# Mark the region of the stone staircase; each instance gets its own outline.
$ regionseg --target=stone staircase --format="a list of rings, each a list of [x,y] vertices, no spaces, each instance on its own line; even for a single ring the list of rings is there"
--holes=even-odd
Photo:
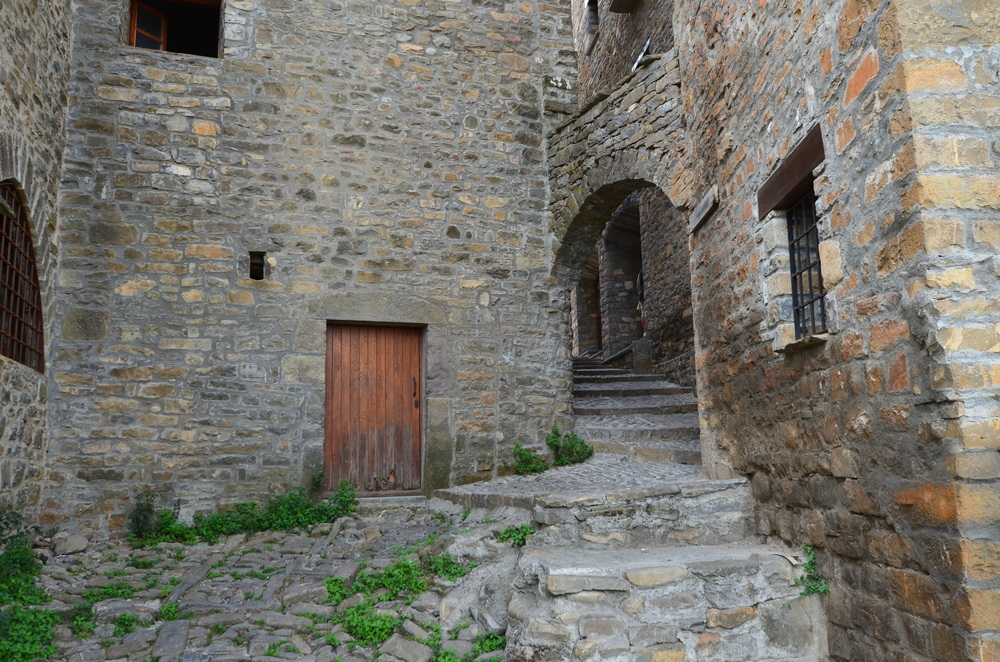
[[[510,521],[512,510],[537,528],[513,568],[506,620],[508,645],[505,659],[522,662],[597,661],[680,662],[819,662],[827,660],[825,618],[819,596],[802,597],[794,580],[803,574],[795,550],[761,544],[753,534],[753,499],[746,479],[712,480],[702,477],[698,445],[697,402],[691,391],[654,376],[591,365],[577,365],[574,383],[575,432],[599,451],[585,464],[557,468],[535,476],[514,476],[438,491],[438,495],[464,508],[496,509]]]
[[[574,416],[576,433],[594,446],[596,452],[620,455],[631,461],[688,464],[700,464],[701,459],[697,413],[697,398],[693,389],[671,383],[659,375],[634,373],[625,369],[605,368],[589,362],[577,362],[574,367]]]

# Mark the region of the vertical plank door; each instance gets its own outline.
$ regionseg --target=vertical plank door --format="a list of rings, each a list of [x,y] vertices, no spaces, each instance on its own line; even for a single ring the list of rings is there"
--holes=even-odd
[[[326,407],[324,468],[333,488],[343,479],[349,480],[362,495],[389,492],[418,492],[421,487],[421,428],[422,388],[421,331],[417,328],[337,324],[329,323],[327,334]]]

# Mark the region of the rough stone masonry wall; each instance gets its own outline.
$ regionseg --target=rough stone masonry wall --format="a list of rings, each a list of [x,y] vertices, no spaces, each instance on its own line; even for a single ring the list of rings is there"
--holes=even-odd
[[[12,0],[0,4],[0,181],[14,180],[23,192],[34,242],[47,340],[51,337],[57,251],[55,243],[56,211],[63,145],[69,65],[69,3],[60,1],[40,3],[34,0]],[[14,509],[32,517],[39,501],[45,457],[46,380],[44,376],[16,362],[0,357],[0,513]]]
[[[597,244],[600,262],[600,295],[602,346],[603,357],[607,359],[618,352],[631,346],[632,341],[642,336],[636,279],[641,269],[641,257],[638,245],[627,238],[617,237],[613,231]]]
[[[993,420],[995,390],[991,306],[996,280],[990,236],[998,209],[997,152],[989,152],[997,124],[996,13],[989,2],[934,3],[921,1],[768,2],[766,7],[713,0],[680,6],[676,17],[695,200],[717,183],[721,207],[694,236],[692,249],[699,402],[711,471],[752,475],[761,533],[820,548],[821,570],[830,580],[830,650],[834,660],[997,660],[997,434]],[[827,156],[815,183],[831,331],[824,343],[807,348],[788,347],[787,316],[773,305],[789,292],[783,265],[771,260],[782,254],[783,226],[776,215],[757,222],[756,189],[815,123],[822,131]]]
[[[694,333],[692,324],[690,262],[686,216],[671,204],[661,190],[653,188],[639,192],[640,210],[644,277],[644,310],[647,320],[647,332],[652,340],[656,371],[676,383],[687,386],[694,386]]]
[[[621,80],[629,74],[649,40],[648,54],[665,53],[674,47],[674,37],[672,27],[673,0],[635,0],[633,9],[626,13],[610,12],[611,0],[598,0],[599,25],[596,35],[589,30],[587,0],[573,0],[573,13],[574,43],[580,56],[579,61],[578,87],[580,103],[585,104],[590,102],[601,93],[607,93],[616,88]]]
[[[225,3],[225,56],[215,59],[147,51],[124,46],[125,0],[79,1],[61,238],[66,248],[60,284],[58,358],[50,476],[44,505],[47,521],[84,523],[105,529],[120,528],[134,491],[151,488],[180,498],[182,515],[299,484],[322,465],[325,321],[426,323],[425,489],[490,477],[509,457],[514,440],[535,442],[567,408],[570,340],[561,313],[566,295],[548,276],[545,116],[575,105],[568,3],[415,1],[291,3],[275,0]],[[265,281],[248,279],[247,252],[262,250],[277,261]]]

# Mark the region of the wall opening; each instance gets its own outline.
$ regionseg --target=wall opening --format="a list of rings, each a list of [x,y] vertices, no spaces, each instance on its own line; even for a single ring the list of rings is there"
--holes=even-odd
[[[140,48],[211,57],[219,57],[221,52],[221,0],[132,0],[129,44]]]
[[[44,374],[44,333],[40,290],[33,242],[27,212],[16,183],[10,181],[0,182],[0,354]]]

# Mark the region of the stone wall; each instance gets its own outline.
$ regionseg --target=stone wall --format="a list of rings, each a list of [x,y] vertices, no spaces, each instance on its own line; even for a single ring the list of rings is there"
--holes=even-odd
[[[606,94],[617,87],[622,79],[631,73],[644,48],[648,54],[664,53],[674,47],[674,33],[672,27],[673,0],[639,0],[621,3],[629,6],[628,12],[611,12],[612,0],[597,0],[599,23],[596,33],[590,29],[587,0],[573,0],[573,34],[577,52],[586,54],[580,58],[578,79],[580,103],[585,105],[602,93]]]
[[[69,64],[70,3],[60,1],[41,3],[31,0],[11,0],[0,5],[0,168],[0,181],[13,180],[21,190],[29,218],[36,255],[47,341],[51,340],[56,280],[56,212],[64,134]],[[0,511],[17,510],[27,515],[34,515],[41,489],[45,458],[45,420],[47,404],[46,377],[16,362],[0,357]]]
[[[585,274],[571,291],[572,321],[574,337],[573,355],[577,356],[599,352],[601,348],[601,320],[599,278],[596,274]]]
[[[692,2],[678,7],[676,26],[685,132],[674,131],[672,59],[663,55],[553,135],[553,226],[558,244],[557,274],[571,276],[606,217],[635,189],[657,185],[690,222],[695,209],[712,209],[710,191],[717,186],[718,207],[690,237],[697,377],[705,470],[713,476],[751,475],[761,535],[817,547],[821,572],[830,579],[830,646],[833,659],[981,660],[997,658],[997,458],[992,294],[995,288],[993,225],[997,220],[997,89],[997,24],[983,2],[968,1],[945,7],[917,0],[876,3],[846,1],[819,5],[780,1],[760,8],[736,2]],[[782,213],[758,216],[757,191],[812,127],[819,125],[827,158],[814,174],[830,332],[808,344],[795,342],[788,309],[787,234]]]
[[[616,228],[614,218],[597,245],[600,269],[599,290],[602,342],[602,354],[606,360],[621,351],[631,347],[632,341],[642,336],[641,319],[637,286],[637,278],[642,268],[642,257],[637,235],[627,234]],[[639,209],[628,205],[619,210],[619,215],[637,216]]]
[[[134,491],[151,488],[180,498],[182,515],[297,485],[322,465],[325,335],[327,320],[416,324],[426,327],[424,489],[488,478],[509,458],[514,440],[535,442],[567,408],[570,339],[563,312],[568,294],[550,279],[544,124],[575,103],[568,3],[323,3],[300,7],[277,1],[225,3],[224,57],[217,59],[148,51],[124,46],[125,1],[79,1],[61,239],[66,247],[60,293],[59,353],[66,367],[54,376],[61,416],[53,423],[52,476],[45,504],[47,522],[79,521],[105,529],[119,529]],[[276,261],[263,281],[248,278],[248,251],[264,251]]]
[[[966,399],[980,400],[992,388],[987,378],[950,382],[958,374],[986,375],[982,356],[960,350],[962,369],[943,364],[941,337],[954,338],[936,309],[961,310],[996,285],[984,257],[994,252],[987,242],[976,245],[974,216],[985,227],[996,217],[996,156],[988,154],[984,133],[996,130],[995,100],[984,91],[995,82],[995,28],[985,3],[847,2],[816,5],[777,1],[760,9],[735,2],[690,3],[677,12],[678,39],[691,150],[689,164],[699,196],[718,184],[720,208],[693,236],[692,253],[703,442],[716,453],[715,471],[753,475],[760,533],[820,548],[821,569],[834,584],[828,602],[831,656],[835,659],[976,660],[995,656],[995,592],[970,590],[969,576],[992,583],[980,552],[996,544],[996,520],[992,442],[976,435],[968,454],[956,451],[957,430],[970,421]],[[776,213],[757,221],[756,190],[815,125],[820,126],[827,159],[814,174],[830,332],[817,345],[794,344],[787,311],[780,304],[789,291],[784,220]],[[989,321],[976,311],[970,329]]]
[[[656,371],[680,385],[694,386],[694,335],[692,322],[691,289],[688,242],[689,237],[686,216],[670,204],[669,200],[659,189],[653,188],[634,194],[639,196],[643,261],[643,270],[645,275],[644,304],[647,332],[653,342],[653,358]]]

